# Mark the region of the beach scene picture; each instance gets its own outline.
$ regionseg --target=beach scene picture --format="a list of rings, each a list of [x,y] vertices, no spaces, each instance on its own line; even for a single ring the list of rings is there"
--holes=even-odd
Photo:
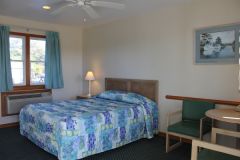
[[[204,60],[211,59],[227,59],[234,58],[235,56],[235,30],[231,30],[233,31],[226,31],[210,33],[201,33],[200,36],[200,59],[206,59]]]

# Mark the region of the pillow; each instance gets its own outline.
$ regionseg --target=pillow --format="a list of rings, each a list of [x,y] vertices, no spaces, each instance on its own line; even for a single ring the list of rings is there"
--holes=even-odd
[[[138,94],[130,92],[119,91],[113,90],[108,90],[110,91],[106,91],[101,93],[96,96],[98,98],[106,99],[111,100],[117,101],[130,103],[137,104],[142,104],[146,102],[147,101],[152,101],[147,98]]]

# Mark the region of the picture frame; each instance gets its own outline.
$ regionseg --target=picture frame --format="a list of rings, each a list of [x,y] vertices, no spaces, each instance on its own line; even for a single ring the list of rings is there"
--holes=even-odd
[[[240,24],[238,25],[234,25],[222,26],[212,27],[201,29],[196,30],[195,33],[195,63],[198,64],[205,64],[210,63],[214,64],[223,63],[237,64],[239,61],[239,57],[240,35]]]

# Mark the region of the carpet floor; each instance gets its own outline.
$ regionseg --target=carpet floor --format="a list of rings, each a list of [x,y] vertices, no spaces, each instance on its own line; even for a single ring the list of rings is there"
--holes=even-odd
[[[190,155],[191,145],[185,144],[173,151],[168,154],[165,153],[165,142],[164,138],[156,136],[156,137],[150,140],[146,139],[143,139],[113,150],[98,154],[82,159],[83,160],[190,160]],[[58,160],[55,156],[51,155],[35,145],[27,139],[19,134],[19,127],[12,127],[10,128],[4,128],[0,129],[0,160]]]

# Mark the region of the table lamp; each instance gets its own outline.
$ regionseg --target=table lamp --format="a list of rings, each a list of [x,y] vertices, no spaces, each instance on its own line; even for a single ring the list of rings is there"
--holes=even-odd
[[[88,71],[85,77],[86,78],[84,79],[89,81],[89,92],[87,96],[90,97],[91,97],[91,81],[95,80],[95,79],[94,75],[92,71]]]

